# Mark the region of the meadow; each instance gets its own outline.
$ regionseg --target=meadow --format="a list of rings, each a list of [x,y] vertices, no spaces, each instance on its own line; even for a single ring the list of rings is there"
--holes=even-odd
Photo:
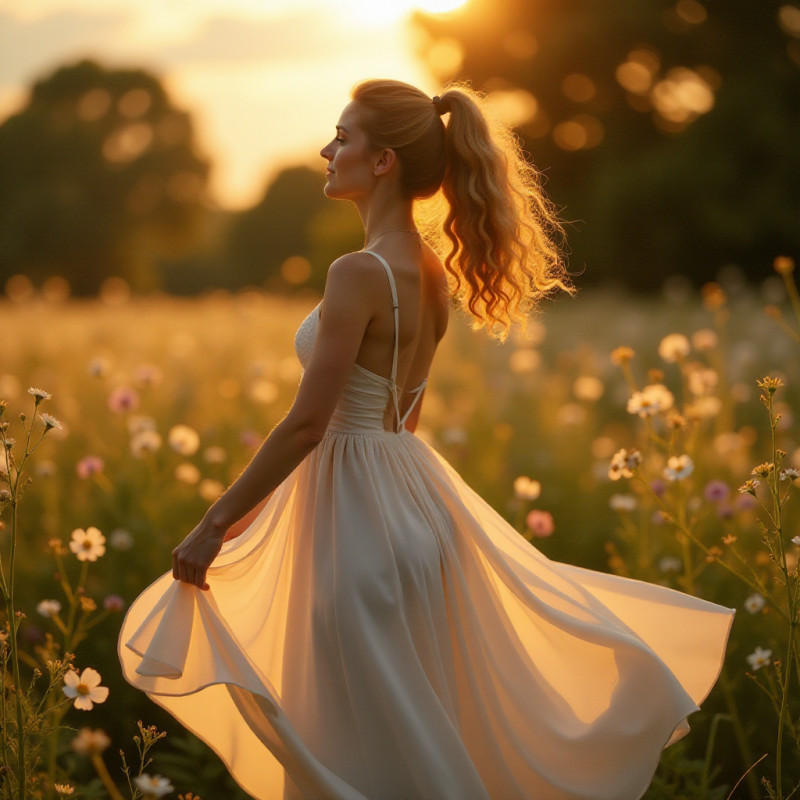
[[[753,287],[732,270],[699,291],[677,278],[654,297],[632,296],[622,290],[582,290],[576,297],[545,303],[525,334],[498,345],[455,313],[433,367],[417,434],[432,443],[485,499],[550,558],[671,586],[738,610],[719,682],[682,742],[668,749],[647,798],[788,798],[800,780],[800,653],[797,645],[800,457],[798,309],[790,261],[778,261],[775,277]],[[190,531],[291,405],[301,372],[292,346],[294,331],[318,298],[282,299],[255,291],[217,292],[191,299],[108,292],[99,300],[80,300],[45,291],[0,299],[0,396],[7,453],[21,465],[30,429],[29,455],[18,487],[1,483],[3,585],[22,614],[17,631],[19,674],[14,676],[8,613],[2,638],[4,770],[0,798],[15,797],[21,772],[27,772],[27,796],[244,798],[213,753],[122,680],[116,655],[117,633],[126,606],[146,585],[171,568],[170,551]],[[96,670],[106,691],[85,692],[90,709],[82,710],[62,691],[71,670]],[[18,762],[17,699],[22,686],[37,765]],[[11,547],[15,547],[15,586],[8,586]],[[0,459],[0,468],[13,483],[16,468]]]

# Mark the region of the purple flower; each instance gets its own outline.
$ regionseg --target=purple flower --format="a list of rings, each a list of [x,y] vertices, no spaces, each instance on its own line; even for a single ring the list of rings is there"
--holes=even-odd
[[[704,487],[704,495],[707,500],[714,502],[720,502],[727,499],[730,493],[730,489],[726,483],[720,480],[712,480]]]
[[[28,624],[21,627],[21,638],[27,643],[32,644],[36,644],[44,640],[44,632],[37,626],[32,624]]]
[[[650,482],[650,487],[654,494],[659,497],[663,495],[666,490],[667,486],[666,482],[660,478],[657,478]]]

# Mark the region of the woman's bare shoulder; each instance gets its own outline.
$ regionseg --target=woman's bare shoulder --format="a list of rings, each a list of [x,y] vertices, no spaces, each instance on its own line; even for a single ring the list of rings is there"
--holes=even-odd
[[[355,289],[365,299],[382,299],[382,290],[385,279],[384,272],[373,256],[363,251],[354,251],[343,255],[334,260],[328,268],[326,279],[325,296],[329,295],[333,290],[346,291]]]

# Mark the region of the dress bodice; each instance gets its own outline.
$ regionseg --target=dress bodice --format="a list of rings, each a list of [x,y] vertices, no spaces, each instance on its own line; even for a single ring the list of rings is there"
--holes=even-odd
[[[427,382],[427,378],[410,392],[415,396],[403,415],[399,412],[399,389],[396,383],[396,376],[399,341],[399,314],[396,288],[393,275],[387,262],[379,255],[371,251],[363,251],[374,255],[383,265],[387,273],[391,290],[394,315],[394,349],[391,378],[383,377],[355,363],[329,424],[328,430],[356,433],[384,433],[383,421],[387,404],[393,400],[395,407],[396,433],[405,430],[404,424],[419,398]],[[319,326],[321,302],[319,303],[300,324],[295,335],[294,346],[301,365],[305,368],[309,361]]]

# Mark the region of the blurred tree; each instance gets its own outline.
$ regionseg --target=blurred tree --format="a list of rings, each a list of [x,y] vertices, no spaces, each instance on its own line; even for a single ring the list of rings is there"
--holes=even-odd
[[[77,294],[95,292],[104,278],[113,275],[124,277],[137,289],[158,288],[160,281],[154,258],[158,253],[176,255],[189,248],[200,231],[205,214],[208,162],[196,153],[190,116],[172,105],[157,77],[140,70],[108,70],[91,60],[60,68],[34,85],[27,105],[0,126],[0,286],[11,274],[23,273],[36,280],[55,274],[65,276]]]
[[[568,229],[573,270],[587,267],[582,283],[618,278],[636,289],[655,288],[668,274],[683,273],[698,283],[712,279],[723,264],[738,263],[754,279],[768,273],[775,254],[800,254],[800,6],[795,0],[705,0],[501,0],[471,0],[458,11],[443,17],[418,15],[421,53],[440,80],[466,80],[486,92],[499,117],[516,126],[536,164],[545,172],[549,194],[574,226]]]
[[[328,265],[340,254],[363,246],[363,235],[357,213],[351,204],[331,201],[323,194],[324,176],[322,170],[303,166],[283,169],[268,186],[262,199],[255,207],[236,216],[230,227],[225,270],[232,285],[239,286],[249,284],[263,286],[272,291],[289,292],[311,289],[323,292]]]

